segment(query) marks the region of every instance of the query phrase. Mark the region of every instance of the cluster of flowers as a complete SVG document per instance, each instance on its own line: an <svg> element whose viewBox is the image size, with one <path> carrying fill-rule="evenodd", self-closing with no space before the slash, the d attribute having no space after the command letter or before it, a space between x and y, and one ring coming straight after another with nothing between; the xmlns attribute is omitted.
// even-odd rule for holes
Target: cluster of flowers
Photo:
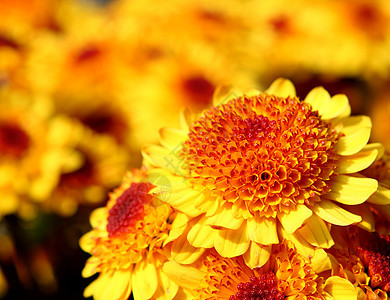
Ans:
<svg viewBox="0 0 390 300"><path fill-rule="evenodd" d="M175 126L181 106L187 106L193 111L199 111L211 104L212 94L218 84L227 83L245 87L257 86L274 78L276 74L291 75L297 73L335 75L342 78L346 77L387 78L390 64L387 53L390 43L390 6L387 0L322 2L308 5L307 1L297 1L286 11L286 0L275 1L271 4L255 1L242 1L216 2L202 1L170 2L156 6L155 2L116 0L102 7L74 0L53 1L49 0L5 0L0 3L0 147L1 155L0 194L7 204L0 205L0 216L16 213L23 217L31 217L41 208L65 215L72 215L80 202L99 202L105 199L106 191L119 183L124 170L140 164L139 148L146 143L155 142L158 130L162 125ZM16 176L21 179L16 183L10 180ZM154 107L164 107L163 113ZM324 32L338 32L328 36Z"/></svg>
<svg viewBox="0 0 390 300"><path fill-rule="evenodd" d="M101 206L107 198L108 191L119 185L125 171L143 165L139 174L129 181L144 183L143 188L162 201L171 204L173 211L167 224L169 240L161 244L194 248L199 257L215 246L208 241L215 238L217 254L235 258L242 249L246 254L245 262L257 246L265 253L272 253L270 246L291 236L304 223L298 222L288 230L275 232L276 224L290 224L287 211L300 211L304 216L302 222L315 219L300 204L304 203L318 215L326 208L319 208L317 195L328 193L332 187L328 181L308 179L302 185L307 189L315 188L311 194L294 194L299 178L286 186L283 182L276 183L272 171L252 171L252 151L246 159L240 158L242 143L222 149L203 149L201 145L214 139L201 140L196 132L189 135L161 130L163 148L145 148L142 163L141 146L158 141L158 129L164 125L176 127L183 105L193 112L191 116L182 114L181 122L190 128L200 112L211 105L214 91L221 82L243 87L261 86L278 76L295 77L299 84L305 85L307 78L323 76L337 80L348 78L365 81L373 89L380 91L383 100L375 107L373 136L390 148L387 120L390 112L387 84L390 68L388 52L390 44L390 4L389 0L289 1L246 1L232 0L216 1L200 0L184 1L170 0L159 3L149 0L114 0L100 6L86 0L0 0L0 243L0 261L15 261L16 245L7 217L16 216L24 220L37 220L44 213L72 216L80 206ZM224 227L234 231L222 231L235 237L265 224L272 229L269 240L250 235L252 243L229 254L224 253L221 248L226 248L216 236ZM253 118L243 111L244 123L227 122L233 127L250 126L233 133L238 136L250 136L248 144L256 143L251 138L259 130L265 134L273 134L275 123L265 112L255 112L261 117ZM386 173L383 150L364 148L362 160L378 151L377 160L382 157L383 168L377 167L383 182ZM336 176L340 153L325 154L336 170L329 171L328 177ZM202 169L203 159L213 157L214 153L232 153L232 158L217 156ZM260 187L262 181L269 182L270 198L259 209L255 208L267 194L268 185ZM7 282L0 266L0 295L6 292ZM207 242L195 241L196 231L189 231L191 225L199 229L199 235L207 237ZM229 224L230 208L238 220L229 225L216 218L227 213L222 219ZM299 176L286 168L279 169L278 176ZM175 258L175 253L188 253L186 249L165 256L181 264L184 259ZM285 188L290 189L279 204L277 190ZM203 135L211 134L220 144L219 132L205 129ZM220 122L229 117L215 112L206 113L209 119L214 113ZM218 164L223 164L222 174L232 176L234 181L222 179ZM231 165L239 160L250 175ZM110 238L116 237L116 225L110 225ZM224 198L220 207L208 200ZM179 134L184 140L194 138L193 144L177 140ZM335 134L330 140L335 145L341 137ZM198 262L191 254L187 265ZM186 233L194 239L184 245ZM352 213L366 216L368 209ZM356 217L348 215L352 224L358 222ZM368 128L368 120L356 123ZM282 151L273 154L278 162ZM373 224L364 218L359 224ZM189 209L193 198L196 209ZM195 188L190 194L186 186ZM307 172L309 167L299 164ZM261 264L267 260L262 254ZM115 207L116 200L108 202ZM180 198L180 203L170 203ZM181 224L183 232L176 228Z"/></svg>
<svg viewBox="0 0 390 300"><path fill-rule="evenodd" d="M340 94L332 96L322 87L315 88L302 101L297 97L294 85L287 79L276 79L264 93L253 89L244 93L224 86L216 90L212 107L196 114L181 112L181 129L165 128L160 129L160 145L148 145L143 148L143 167L129 172L119 187L112 192L106 206L96 209L91 215L92 230L80 239L82 249L91 254L82 273L85 278L99 272L98 277L85 289L84 296L96 299L128 299L132 293L135 300L146 299L388 299L390 291L390 220L389 157L380 143L368 143L372 126L370 118L365 116L351 116L351 109L347 96Z"/></svg>

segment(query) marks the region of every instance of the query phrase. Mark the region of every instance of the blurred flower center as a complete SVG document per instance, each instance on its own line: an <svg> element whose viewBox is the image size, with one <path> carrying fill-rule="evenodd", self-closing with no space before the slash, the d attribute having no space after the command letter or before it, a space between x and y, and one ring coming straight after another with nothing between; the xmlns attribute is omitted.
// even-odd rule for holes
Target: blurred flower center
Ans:
<svg viewBox="0 0 390 300"><path fill-rule="evenodd" d="M129 188L126 189L121 196L118 197L115 204L109 211L107 230L110 237L113 236L128 232L129 228L138 220L142 219L144 216L144 206L152 200L152 196L148 194L149 190L151 189L151 185L147 183L132 183Z"/></svg>
<svg viewBox="0 0 390 300"><path fill-rule="evenodd" d="M29 135L21 128L15 124L8 124L4 123L0 125L0 153L14 158L20 158L28 149L31 143Z"/></svg>
<svg viewBox="0 0 390 300"><path fill-rule="evenodd" d="M19 49L20 45L19 45L14 41L11 39L0 34L0 48L4 47L11 48L16 50Z"/></svg>
<svg viewBox="0 0 390 300"><path fill-rule="evenodd" d="M224 203L228 202L243 206L242 200L251 214L257 213L261 216L276 217L277 212L288 212L300 204L312 205L320 200L320 196L328 192L330 176L334 173L338 157L334 146L340 135L320 118L317 111L312 111L310 105L299 101L296 97L283 98L264 94L251 97L243 97L232 100L218 107L210 109L191 127L188 140L183 144L182 155L194 184L200 182Z"/></svg>
<svg viewBox="0 0 390 300"><path fill-rule="evenodd" d="M259 278L255 276L251 276L250 281L245 283L239 283L237 286L238 291L236 294L229 297L229 300L263 299L268 300L279 300L284 299L284 295L277 288L277 284L274 273L270 271L264 274L261 274Z"/></svg>
<svg viewBox="0 0 390 300"><path fill-rule="evenodd" d="M108 134L113 136L120 143L124 142L124 138L128 129L128 127L126 123L119 114L115 115L107 110L106 114L103 112L94 112L94 113L81 118L81 122L88 127L94 131L100 134Z"/></svg>
<svg viewBox="0 0 390 300"><path fill-rule="evenodd" d="M201 76L195 76L184 79L182 83L182 87L189 101L188 105L196 109L202 109L206 107L211 103L212 97L215 87L210 81L205 78Z"/></svg>
<svg viewBox="0 0 390 300"><path fill-rule="evenodd" d="M75 63L81 63L95 59L102 55L102 51L96 46L90 46L83 49L78 53L77 54L75 58Z"/></svg>
<svg viewBox="0 0 390 300"><path fill-rule="evenodd" d="M69 188L80 188L94 183L95 179L94 180L95 169L94 164L91 160L86 154L81 151L84 155L85 158L83 163L78 169L68 173L62 174L60 180L60 185Z"/></svg>

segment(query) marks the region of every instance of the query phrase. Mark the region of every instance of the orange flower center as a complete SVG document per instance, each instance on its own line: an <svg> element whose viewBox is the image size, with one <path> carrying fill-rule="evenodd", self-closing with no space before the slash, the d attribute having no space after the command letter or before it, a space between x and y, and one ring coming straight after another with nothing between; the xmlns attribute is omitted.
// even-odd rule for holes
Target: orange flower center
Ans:
<svg viewBox="0 0 390 300"><path fill-rule="evenodd" d="M31 142L30 138L26 132L16 124L0 124L0 153L14 158L19 158L27 151L29 147Z"/></svg>
<svg viewBox="0 0 390 300"><path fill-rule="evenodd" d="M318 276L309 264L292 248L286 244L283 243L273 246L272 254L270 258L270 262L260 268L250 269L245 263L242 257L224 258L212 251L208 253L201 268L205 275L199 283L200 288L196 290L196 299L227 299L231 300L250 299L283 299L287 296L296 299L323 299L324 291L324 279Z"/></svg>
<svg viewBox="0 0 390 300"><path fill-rule="evenodd" d="M229 297L229 300L241 300L254 299L275 300L279 300L284 299L284 295L277 288L277 284L274 273L271 271L268 272L259 276L261 277L251 276L250 281L245 283L239 283L237 286L238 291L236 294Z"/></svg>
<svg viewBox="0 0 390 300"><path fill-rule="evenodd" d="M278 212L290 212L298 203L311 205L320 200L319 196L329 191L329 180L334 171L338 157L334 146L340 135L320 118L317 111L313 111L309 105L294 97L283 98L266 94L251 97L241 97L209 110L191 126L188 140L184 144L181 153L189 172L189 176L195 185L199 182L223 203L228 202L242 206L241 200L245 201L245 205L252 215L257 212L260 216L275 217Z"/></svg>
<svg viewBox="0 0 390 300"><path fill-rule="evenodd" d="M107 226L107 230L110 236L116 236L123 233L127 233L132 225L134 225L136 221L142 219L144 216L144 206L152 200L152 196L148 194L149 190L151 189L151 185L148 183L136 183L132 182L130 187L125 190L122 195L118 197L115 204L109 211L108 221Z"/></svg>
<svg viewBox="0 0 390 300"><path fill-rule="evenodd" d="M390 236L384 236L377 233L368 233L364 234L364 238L359 239L362 241L362 246L358 247L357 251L360 257L364 264L368 269L368 274L371 278L370 286L373 288L379 288L386 292L390 292Z"/></svg>
<svg viewBox="0 0 390 300"><path fill-rule="evenodd" d="M80 150L80 151L84 156L84 161L82 165L77 169L71 172L62 174L60 177L60 181L59 186L62 188L69 190L76 190L96 183L96 168L94 163L90 157L85 152Z"/></svg>
<svg viewBox="0 0 390 300"><path fill-rule="evenodd" d="M90 115L85 116L80 118L82 123L94 131L101 134L107 134L111 135L116 138L116 140L120 143L124 142L126 131L128 130L127 125L124 119L119 112L115 114L109 111L103 111L106 108L102 108L102 111L99 111L94 112Z"/></svg>

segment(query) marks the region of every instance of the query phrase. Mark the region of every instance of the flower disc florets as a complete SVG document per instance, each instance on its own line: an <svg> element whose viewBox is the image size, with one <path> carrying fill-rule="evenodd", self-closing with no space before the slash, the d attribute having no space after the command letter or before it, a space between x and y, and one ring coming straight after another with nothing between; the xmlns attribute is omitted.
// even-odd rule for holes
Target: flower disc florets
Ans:
<svg viewBox="0 0 390 300"><path fill-rule="evenodd" d="M318 112L312 110L311 106L294 97L284 98L263 93L252 97L244 96L209 110L191 126L188 140L184 144L181 153L194 184L199 182L223 203L229 202L238 207L246 207L252 215L259 214L259 216L274 217L280 212L288 212L299 204L311 205L320 200L320 196L330 191L328 182L335 169L338 157L334 146L340 135L318 116Z"/></svg>

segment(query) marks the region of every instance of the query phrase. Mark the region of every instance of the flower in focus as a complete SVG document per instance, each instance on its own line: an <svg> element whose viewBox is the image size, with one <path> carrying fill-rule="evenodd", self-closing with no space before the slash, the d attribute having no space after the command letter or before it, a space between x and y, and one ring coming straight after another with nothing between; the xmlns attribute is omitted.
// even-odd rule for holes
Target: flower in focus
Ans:
<svg viewBox="0 0 390 300"><path fill-rule="evenodd" d="M390 236L378 234L377 232L369 232L353 226L346 229L338 228L337 233L339 237L336 242L335 246L328 251L333 255L337 262L334 268L337 274L349 280L355 287L358 293L358 299L387 299L390 291Z"/></svg>
<svg viewBox="0 0 390 300"><path fill-rule="evenodd" d="M91 222L93 229L82 237L80 241L81 248L92 255L88 260L82 274L86 278L96 273L100 273L98 278L85 289L84 297L92 296L96 299L127 299L132 291L134 299L160 299L173 298L178 291L178 286L168 278L162 270L162 265L167 259L164 253L163 244L168 235L174 214L170 206L161 202L149 192L153 186L146 181L144 170L135 170L125 176L121 185L111 193L106 207L96 209L91 215Z"/></svg>
<svg viewBox="0 0 390 300"><path fill-rule="evenodd" d="M193 265L180 265L173 261L165 263L163 268L171 278L179 284L190 299L228 299L232 300L245 299L351 299L357 294L353 286L346 280L337 276L329 276L330 264L320 264L323 257L310 264L287 243L281 243L277 245L273 245L270 259L263 267L251 269L245 263L242 257L224 258L213 250L209 250L202 258L202 260Z"/></svg>
<svg viewBox="0 0 390 300"><path fill-rule="evenodd" d="M314 88L302 102L295 96L295 89L290 81L279 79L273 83L265 93L253 93L239 97L233 93L222 99L223 90L217 92L215 106L197 116L188 116L181 129L161 129L161 146L145 146L144 151L145 162L154 168L149 170L149 180L158 187L154 189L161 199L192 219L186 225L193 223L186 237L191 246L205 248L215 248L222 257L232 257L244 254L244 260L251 267L261 266L259 259L253 255L260 250L269 257L272 244L278 244L281 236L293 241L298 250L308 258L313 257L315 247L330 248L334 243L329 232L329 224L345 226L362 221L361 215L348 212L349 207L365 202L378 188L377 180L354 174L368 167L377 158L379 145L367 144L371 129L371 120L365 116L350 116L350 108L347 97L343 95L330 96L323 88ZM162 189L161 177L173 187L169 194Z"/></svg>

